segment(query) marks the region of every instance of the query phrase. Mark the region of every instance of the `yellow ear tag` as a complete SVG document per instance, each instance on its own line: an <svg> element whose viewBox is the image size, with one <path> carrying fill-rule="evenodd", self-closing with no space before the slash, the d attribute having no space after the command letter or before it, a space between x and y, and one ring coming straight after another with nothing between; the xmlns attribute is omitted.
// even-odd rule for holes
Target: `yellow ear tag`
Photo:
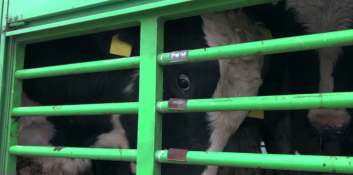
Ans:
<svg viewBox="0 0 353 175"><path fill-rule="evenodd" d="M260 119L264 119L264 111L262 110L258 111L250 111L247 116L248 117L256 118Z"/></svg>
<svg viewBox="0 0 353 175"><path fill-rule="evenodd" d="M261 25L259 25L260 29L260 31L263 35L266 40L272 39L273 38L272 35L271 31L263 26Z"/></svg>
<svg viewBox="0 0 353 175"><path fill-rule="evenodd" d="M110 50L110 53L113 54L121 56L129 57L131 56L132 46L130 44L123 41L119 40L119 35L114 35L112 39Z"/></svg>

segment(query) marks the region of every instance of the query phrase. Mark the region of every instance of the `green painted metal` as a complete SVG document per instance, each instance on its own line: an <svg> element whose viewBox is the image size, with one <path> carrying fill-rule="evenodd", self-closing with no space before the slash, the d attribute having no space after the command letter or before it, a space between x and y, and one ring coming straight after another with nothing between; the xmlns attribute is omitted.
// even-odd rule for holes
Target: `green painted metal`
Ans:
<svg viewBox="0 0 353 175"><path fill-rule="evenodd" d="M169 57L170 53L164 53L159 55L157 60L160 65L178 64L185 63L190 63L200 61L206 61L220 59L226 59L236 57L255 55L261 55L272 54L278 52L289 52L305 50L309 50L326 47L339 46L344 46L353 44L353 37L351 34L353 30L347 30L343 31L331 32L326 33L303 36L292 37L270 40L245 43L225 46L216 47L204 49L197 49L188 51L189 61L187 62L178 62L170 63ZM47 67L24 70L20 70L15 73L16 78L25 79L63 75L78 74L83 73L104 71L124 69L137 68L139 64L140 57L133 57L131 58L125 58L110 60L106 60L89 62Z"/></svg>
<svg viewBox="0 0 353 175"><path fill-rule="evenodd" d="M189 99L187 102L187 110L180 110L177 112L198 112L205 111L203 112L218 111L226 111L249 110L292 110L318 108L353 108L353 92L342 93L332 93L310 94L290 95L268 96L242 97L228 98L206 99ZM177 110L168 110L168 101L163 101L156 103L157 111L163 113L173 113Z"/></svg>
<svg viewBox="0 0 353 175"><path fill-rule="evenodd" d="M28 2L27 0L11 0L9 4L9 17L11 17L13 21L19 21L28 20L36 18L41 18L54 15L58 15L64 13L66 13L83 9L90 8L115 2L124 1L122 0L74 0L76 1L68 0L62 0L58 1L56 0L52 0L40 1L42 0Z"/></svg>
<svg viewBox="0 0 353 175"><path fill-rule="evenodd" d="M155 161L162 163L192 164L199 165L204 165L233 166L251 168L278 169L285 170L313 171L324 172L349 173L353 171L353 167L349 165L353 160L351 157L334 156L317 156L295 155L257 154L259 153L240 153L218 152L188 151L186 158L186 161L175 161L167 159L168 150L157 150L155 154ZM104 160L127 161L136 161L137 154L137 150L131 149L120 149L98 148L83 148L65 147L23 146L12 146L10 149L10 153L15 155L38 156L50 156L57 157L78 158L89 159Z"/></svg>
<svg viewBox="0 0 353 175"><path fill-rule="evenodd" d="M46 106L24 107L18 107L12 109L12 115L15 116L59 116L64 115L62 116L69 115L97 115L120 114L135 114L138 112L139 104L138 102L129 102L127 103L115 103L95 104L73 105L68 105Z"/></svg>
<svg viewBox="0 0 353 175"><path fill-rule="evenodd" d="M0 76L7 87L2 87L0 95L1 105L0 129L6 129L1 138L2 168L0 174L15 174L16 155L32 155L113 160L137 161L137 175L160 175L160 162L167 163L207 164L261 168L270 168L312 171L353 173L353 169L349 166L352 158L338 157L254 154L202 152L189 151L186 162L167 161L167 151L161 152L162 118L160 113L232 110L253 110L264 109L268 110L347 107L353 107L349 103L353 101L352 93L335 93L277 96L247 97L215 99L205 99L189 100L187 104L187 111L167 110L167 101L162 101L162 80L163 74L161 65L169 65L169 53L163 54L163 22L167 20L190 16L202 13L236 8L274 1L275 0L220 0L216 1L204 0L148 0L144 1L128 1L104 5L90 9L67 13L63 11L52 17L35 15L46 11L31 12L32 17L18 18L17 20L29 19L24 26L19 26L17 22L9 25L17 27L1 34L2 49L6 40L6 56L1 56L5 52L0 52L0 65L3 61L6 75ZM138 113L138 139L137 146L137 150L85 148L65 148L55 151L53 147L15 146L17 142L17 117L10 117L12 112L14 116L35 115L80 115L126 113ZM139 102L102 104L28 107L20 107L21 79L105 71L133 68L137 67L140 62L140 81ZM141 21L141 56L112 62L108 67L103 61L82 63L33 69L22 70L24 48L24 44L102 31L124 27L138 25ZM191 50L189 54L189 62L180 62L175 64L212 60L249 55L261 55L279 52L287 52L337 46L352 45L353 39L352 30L343 31L262 41L203 49ZM50 15L58 13L54 10ZM71 150L76 153L71 156ZM65 6L58 6L56 10Z"/></svg>
<svg viewBox="0 0 353 175"><path fill-rule="evenodd" d="M4 14L5 4L5 0L1 0L0 3L0 143L2 143L3 143L5 134L6 134L4 117L1 117L4 113L5 108L4 103L4 95L3 95L5 88L1 85L3 85L4 81L3 75L5 63L4 61L5 53L5 48L6 34L2 31L5 31L5 27L2 26L6 26L6 19ZM4 145L0 144L0 174L3 174L4 170L5 156L4 157L5 150ZM3 22L4 19L4 24Z"/></svg>
<svg viewBox="0 0 353 175"><path fill-rule="evenodd" d="M353 92L341 92L339 93L303 94L293 95L264 96L244 97L223 98L212 99L189 99L186 105L188 110L180 110L168 109L168 101L158 101L155 106L156 112L161 113L204 112L219 111L253 110L295 110L306 109L329 108L353 108ZM111 103L76 105L45 106L25 107L12 108L12 116L54 116L77 115L85 115L130 114L136 114L139 107L139 102L131 102L127 103Z"/></svg>
<svg viewBox="0 0 353 175"><path fill-rule="evenodd" d="M190 50L188 53L188 62L174 62L170 63L169 57L171 53L164 53L159 55L157 60L160 65L165 65L186 63L190 63L200 61L205 61L223 59L227 59L236 57L256 55L264 55L277 53L292 52L306 50L311 50L320 48L333 47L352 45L353 43L353 29L347 30L332 32L323 33L300 36L291 37L276 39L261 41L252 42L230 45L211 48L203 49Z"/></svg>
<svg viewBox="0 0 353 175"><path fill-rule="evenodd" d="M186 161L176 161L168 160L167 158L168 150L160 150L155 153L155 160L161 163L193 164L202 165L208 165L231 166L253 168L275 169L284 170L304 171L308 171L346 173L353 173L353 168L350 163L353 161L353 157L331 156L316 156L298 155L270 154L248 153L239 153L217 152L189 151L186 156Z"/></svg>
<svg viewBox="0 0 353 175"><path fill-rule="evenodd" d="M162 118L161 114L157 113L155 105L158 100L162 100L163 91L162 87L163 83L163 69L157 63L156 58L158 54L163 52L163 40L164 32L163 21L158 18L145 18L141 20L141 43L142 43L140 51L141 55L140 68L140 81L139 94L138 125L137 148L139 151L137 157L137 167L136 172L140 175L161 175L161 168L160 164L154 161L154 152L161 149L162 127Z"/></svg>
<svg viewBox="0 0 353 175"><path fill-rule="evenodd" d="M130 69L139 67L140 57L131 57L127 58L124 58L104 60L88 62L54 66L37 68L16 71L15 77L19 79L24 79L37 78L48 77L64 75L81 74L85 73L98 72L115 70Z"/></svg>
<svg viewBox="0 0 353 175"><path fill-rule="evenodd" d="M17 145L10 147L9 152L14 155L37 156L46 156L61 157L72 158L89 159L104 160L127 161L136 161L137 154L137 150L133 149L123 149L101 148L92 148L70 147L57 147L35 146L23 146Z"/></svg>
<svg viewBox="0 0 353 175"><path fill-rule="evenodd" d="M25 22L17 22L13 23L11 23L10 22L9 27L17 27L22 26L26 24Z"/></svg>
<svg viewBox="0 0 353 175"><path fill-rule="evenodd" d="M2 113L3 121L3 125L6 133L3 137L2 144L4 160L4 166L3 174L14 174L16 171L16 156L9 153L9 147L17 144L18 126L18 118L11 118L11 110L13 107L17 107L21 105L22 81L18 80L14 76L15 71L23 68L24 50L24 45L16 44L13 37L7 38L6 47L5 59L6 65L5 70L6 72L4 84L6 85L6 89L5 94L2 100L3 109Z"/></svg>
<svg viewBox="0 0 353 175"><path fill-rule="evenodd" d="M9 32L7 35L9 36L14 34L18 34L36 31L39 30L47 29L60 26L67 25L84 22L86 21L90 21L103 18L122 15L130 14L140 12L142 11L154 9L171 5L193 1L191 0L166 0L162 1L157 1L153 3L143 4L129 8L121 9L111 12L102 13L83 17L60 22L51 24L51 23L45 26L39 26L33 29L27 30L29 29L24 29L20 30L12 31L13 33Z"/></svg>
<svg viewBox="0 0 353 175"><path fill-rule="evenodd" d="M63 19L58 16L59 20L55 20L55 19L43 22L39 24L31 26L30 21L25 25L29 27L7 32L7 36L19 35L31 32L33 33L30 35L26 35L18 37L18 41L29 42L36 42L39 40L47 40L83 34L98 32L113 29L119 27L123 27L137 25L136 22L143 16L152 16L150 17L158 16L168 20L197 15L203 13L228 9L232 9L247 6L270 2L274 2L278 0L256 0L252 1L244 0L219 0L215 1L203 0L166 0L164 1L159 1L141 5L114 10L114 6L111 6L112 9L106 9L106 11L92 15L86 15L82 17L77 17L70 15L67 18ZM95 12L92 10L91 14ZM43 30L47 30L44 33Z"/></svg>

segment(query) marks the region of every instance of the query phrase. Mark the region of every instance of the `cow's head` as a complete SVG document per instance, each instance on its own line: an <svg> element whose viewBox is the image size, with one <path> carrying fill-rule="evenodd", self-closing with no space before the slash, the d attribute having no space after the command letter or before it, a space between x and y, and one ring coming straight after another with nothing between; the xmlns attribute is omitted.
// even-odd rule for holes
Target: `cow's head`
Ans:
<svg viewBox="0 0 353 175"><path fill-rule="evenodd" d="M353 84L350 80L353 74L351 67L353 64L352 55L353 57L352 47L333 47L314 50L282 54L281 56L287 58L289 63L289 69L291 81L291 90L293 94L318 93L341 92L353 91ZM353 2L340 0L334 1L311 0L313 1L287 0L286 5L287 11L282 28L282 36L285 37L342 30L352 28ZM303 129L310 135L314 137L320 137L328 139L336 138L342 136L347 129L351 120L350 109L311 109L309 110L298 110L292 112L293 117L301 117ZM305 46L305 42L300 44Z"/></svg>

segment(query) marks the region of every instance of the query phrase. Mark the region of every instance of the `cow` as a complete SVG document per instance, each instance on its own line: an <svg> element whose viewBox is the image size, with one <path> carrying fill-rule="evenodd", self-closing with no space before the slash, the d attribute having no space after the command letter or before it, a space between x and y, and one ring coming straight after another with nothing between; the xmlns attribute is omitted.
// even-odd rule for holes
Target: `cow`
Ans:
<svg viewBox="0 0 353 175"><path fill-rule="evenodd" d="M273 138L274 142L267 150L271 153L294 154L296 153L307 155L348 155L347 151L342 149L351 149L342 145L342 141L347 140L346 137L351 131L351 117L352 109L337 108L339 109L325 109L293 110L287 111L286 117L277 126L273 128L277 129L277 138ZM286 58L288 83L285 90L289 94L327 93L328 92L343 92L352 91L353 87L351 81L352 73L350 68L353 64L352 55L353 57L352 46L348 46L342 47L335 47L279 54L273 56ZM348 29L352 29L353 25L353 1L335 0L336 1L322 0L313 0L309 1L293 0L286 0L286 11L282 24L280 37L286 37L336 31ZM308 172L277 172L280 173L298 173L305 174Z"/></svg>
<svg viewBox="0 0 353 175"><path fill-rule="evenodd" d="M87 104L93 103L130 102L138 101L139 79L139 69L122 70L64 76L23 80L23 91L31 100L44 105ZM137 114L123 115L116 114L114 115L65 116L54 116L46 117L46 121L52 125L53 134L49 139L49 144L57 146L93 147L126 148L137 148ZM138 56L140 49L139 43L140 27L121 29L105 33L94 34L90 36L81 36L27 45L25 57L25 69L46 66L83 62L118 57L109 53L109 47L103 47L106 42L110 43L113 35L119 34L121 40L132 45L131 56ZM164 101L174 97L195 99L204 98L210 98L215 90L219 76L219 66L217 61L204 62L169 66L164 66L163 97ZM193 150L206 150L209 138L209 131L207 123L204 119L205 113L172 114L163 115L163 139L162 149L177 148ZM202 31L202 21L200 17L191 17L191 18L165 22L165 43L164 51L168 52L176 50L203 48L207 46ZM60 173L67 174L77 174L92 170L94 174L117 174L122 173L118 162L78 159L62 159ZM201 174L204 166L176 165L162 165L162 174ZM135 173L135 163L131 162L132 173ZM48 174L55 174L50 169Z"/></svg>
<svg viewBox="0 0 353 175"><path fill-rule="evenodd" d="M265 38L266 34L261 29L261 21L270 29L274 36L277 37L279 21L281 21L281 14L284 12L283 7L283 3L274 3L262 4L256 6L219 12L210 13L201 15L203 19L205 36L207 43L210 47L241 43L264 40L269 38ZM272 64L264 64L265 61L271 58L255 54L253 55L219 60L221 76L214 94L213 98L235 97L254 96L258 95L259 89L263 83L263 78L269 70L268 66ZM236 132L246 117L249 111L217 111L217 112L207 112L207 119L210 123L212 131L211 135L210 146L206 151L222 151L225 147L229 138ZM261 127L270 125L278 120L277 115L271 112L267 112L266 122L260 121L254 121L249 120L250 125ZM217 166L208 166L202 175L212 175L217 173ZM269 82L267 87L268 89L263 88L263 95L270 95L270 84L274 82ZM275 88L272 96L280 93L278 87ZM260 140L257 140L257 147L260 147ZM277 80L279 78L273 78ZM239 150L235 148L233 150Z"/></svg>
<svg viewBox="0 0 353 175"><path fill-rule="evenodd" d="M168 66L164 66L163 101L172 98L185 98L189 99L212 98L246 96L254 96L258 94L258 88L262 85L263 56L251 56L247 57ZM55 105L132 102L138 101L139 89L139 69L122 70L31 79L23 80L23 99L30 101L35 105ZM27 144L29 138L22 134L33 125L42 124L42 132L46 131L42 138L46 145L80 147L127 148L137 149L137 114L123 114L78 116L53 116L22 117L19 124L24 126L19 137L24 139L20 143ZM214 13L165 22L165 33L164 52L211 47L244 42L263 40L265 35L260 32L260 27L255 20L246 15L246 8ZM233 112L223 112L172 113L163 115L162 149L176 148L203 151L222 151L232 133L236 131L249 111L235 111ZM83 62L120 57L110 53L109 49L112 36L119 35L119 39L132 46L131 56L138 56L140 49L140 26L84 36L80 36L32 44L26 46L24 69L48 66ZM39 158L37 163L47 163L42 172L49 174L127 174L136 172L135 161L130 163L96 160L57 158L48 158L47 162ZM208 167L200 165L182 165L162 164L162 174L216 174L217 168L213 166ZM221 26L226 27L225 32L233 31L232 35L223 35L222 31L213 29ZM267 4L256 8L270 11L276 6ZM227 16L231 17L226 21L221 21ZM26 124L27 120L34 121Z"/></svg>

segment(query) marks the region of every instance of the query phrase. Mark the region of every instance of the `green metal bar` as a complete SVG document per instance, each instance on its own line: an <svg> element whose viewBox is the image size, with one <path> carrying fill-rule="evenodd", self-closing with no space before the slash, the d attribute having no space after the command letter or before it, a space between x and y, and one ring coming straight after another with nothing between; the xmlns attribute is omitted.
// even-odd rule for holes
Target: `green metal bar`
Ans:
<svg viewBox="0 0 353 175"><path fill-rule="evenodd" d="M353 161L353 157L329 156L317 156L295 155L273 154L245 153L214 152L188 151L186 157L186 161L176 161L168 160L167 158L168 150L158 150L155 154L155 160L161 163L193 164L200 165L207 165L230 166L252 168L275 169L283 170L306 171L331 172L342 173L353 173L353 168L350 163Z"/></svg>
<svg viewBox="0 0 353 175"><path fill-rule="evenodd" d="M4 156L5 161L4 166L5 170L4 174L15 174L16 170L16 156L9 154L9 147L17 144L18 138L17 140L18 132L18 120L11 117L11 108L21 106L22 81L19 80L13 77L16 70L23 68L24 50L25 49L24 45L20 45L16 43L13 37L8 37L6 46L7 47L6 56L6 60L7 64L5 70L7 79L5 83L7 87L6 88L6 95L2 98L6 104L4 104L4 113L0 116L4 117L5 135L2 143Z"/></svg>
<svg viewBox="0 0 353 175"><path fill-rule="evenodd" d="M136 161L137 150L133 149L129 149L107 148L91 148L69 147L57 147L35 146L25 146L18 145L14 146L11 146L9 150L10 154L16 155L33 156L47 156L58 157L73 158L88 159L103 160L126 161Z"/></svg>
<svg viewBox="0 0 353 175"><path fill-rule="evenodd" d="M163 38L164 32L163 22L157 18L148 18L141 20L141 53L139 94L138 126L137 149L139 150L137 158L137 175L161 175L161 168L160 164L154 161L154 155L155 151L161 149L162 129L162 118L161 114L157 113L155 104L158 100L162 100L163 90L162 91L163 79L163 69L157 63L156 58L158 54L163 52Z"/></svg>
<svg viewBox="0 0 353 175"><path fill-rule="evenodd" d="M6 71L5 66L5 51L6 35L4 31L6 30L6 16L5 12L7 12L7 1L3 0L1 0L0 3L0 143L4 143L6 136L5 138L6 132L5 127L7 122L3 116L7 116L5 114L5 101L3 93L7 90L1 85L4 84L4 76L3 72ZM4 174L5 155L5 149L3 144L0 144L0 174Z"/></svg>
<svg viewBox="0 0 353 175"><path fill-rule="evenodd" d="M157 102L156 106L159 113L192 112L196 112L225 111L248 110L290 110L318 108L353 108L353 92L346 92L341 93L332 93L310 94L283 95L273 96L265 96L243 97L224 98L210 99L189 99L186 105L188 110L172 110L168 109L168 101Z"/></svg>
<svg viewBox="0 0 353 175"><path fill-rule="evenodd" d="M49 19L37 24L31 26L32 23L36 23L38 21L28 22L26 25L27 28L19 29L7 33L8 36L13 35L18 35L17 40L23 42L30 43L65 37L116 29L118 28L139 25L136 23L141 17L154 16L159 16L167 20L197 15L202 13L225 10L226 9L233 9L251 5L277 1L278 0L219 0L215 1L203 0L195 0L191 1L179 0L168 0L122 9L108 9L104 10L100 13L92 15L88 13L83 17L72 16L71 14L67 14L67 18L62 18L62 16L55 17L58 19ZM30 32L32 34L26 34Z"/></svg>
<svg viewBox="0 0 353 175"><path fill-rule="evenodd" d="M157 150L154 156L156 161L161 163L184 164L206 165L229 166L252 168L277 169L284 170L313 171L326 172L349 173L353 173L353 168L350 164L353 160L351 157L334 156L317 156L295 155L271 154L245 153L215 152L187 151L186 161L176 161L168 160L167 158L168 150ZM35 156L47 156L56 157L77 158L103 160L126 161L136 161L137 150L131 149L98 148L59 147L31 146L22 146L19 145L15 146L11 146L9 150L10 154L16 155Z"/></svg>
<svg viewBox="0 0 353 175"><path fill-rule="evenodd" d="M17 30L8 32L7 35L8 36L16 35L45 29L48 29L60 26L64 26L77 23L86 22L103 18L117 16L121 15L130 14L147 10L155 9L157 8L183 3L193 1L191 0L164 0L166 1L161 1L133 7L128 8L115 11L97 14L84 17L78 18L73 19L60 22L53 23L40 26L31 28Z"/></svg>
<svg viewBox="0 0 353 175"><path fill-rule="evenodd" d="M205 61L221 59L226 59L232 57L238 57L242 56L271 54L275 53L279 50L281 52L285 52L316 49L322 47L326 47L350 45L353 44L353 30L344 30L346 31L341 31L318 34L314 34L305 36L292 37L272 40L246 43L203 49L190 50L188 54L189 58L188 63L199 61ZM23 79L45 77L63 75L78 74L83 73L104 71L124 69L135 68L139 66L140 57L134 57L130 58L126 58L107 60L96 61L84 63L79 63L64 65L39 68L24 70L20 70L15 73L16 78ZM161 65L167 65L172 64L169 59L170 53L163 53L158 56L158 63ZM322 42L323 39L327 42ZM301 43L298 45L298 40ZM186 63L184 62L176 62L179 63ZM305 42L305 47L303 46Z"/></svg>
<svg viewBox="0 0 353 175"><path fill-rule="evenodd" d="M226 59L232 57L238 57L243 56L272 54L278 51L282 52L286 52L316 49L321 47L344 46L353 44L353 30L344 30L346 31L341 31L318 34L314 34L305 36L292 37L279 39L246 43L203 49L190 50L188 54L189 58L188 63L199 61L205 61L221 59ZM123 69L136 68L139 66L140 57L133 57L131 58L126 58L107 60L96 61L84 63L79 63L64 65L39 68L24 70L20 70L15 73L16 78L23 79L44 77L75 74ZM164 53L159 55L157 60L160 65L167 65L172 64L169 59L170 53ZM186 63L184 62L175 62L178 63ZM327 42L322 42L323 39ZM301 43L298 45L298 40ZM305 47L303 46L305 42Z"/></svg>
<svg viewBox="0 0 353 175"><path fill-rule="evenodd" d="M16 1L12 1L9 8L9 16L14 17L18 16L18 20L24 21L29 21L38 18L45 18L51 16L60 16L58 15L76 11L81 11L84 9L90 9L90 10L94 7L118 2L124 0L87 0L81 1L79 0L75 1L67 0L63 0L59 1L55 0L38 1L34 0L29 3L25 0L20 0ZM19 16L17 15L22 14Z"/></svg>
<svg viewBox="0 0 353 175"><path fill-rule="evenodd" d="M12 116L48 116L71 115L98 115L121 114L135 114L138 112L139 102L129 102L127 103L116 103L94 104L72 105L49 106L22 107L12 108Z"/></svg>
<svg viewBox="0 0 353 175"><path fill-rule="evenodd" d="M115 70L130 69L139 67L140 57L131 57L129 58L124 58L104 60L95 61L82 63L78 63L62 65L46 67L28 69L24 70L19 70L15 72L15 77L19 79L24 79L37 78L48 77L64 75L81 74L85 73L98 72Z"/></svg>
<svg viewBox="0 0 353 175"><path fill-rule="evenodd" d="M9 27L15 27L22 26L26 24L25 22L13 22L15 23L11 23L10 22Z"/></svg>
<svg viewBox="0 0 353 175"><path fill-rule="evenodd" d="M338 47L342 46L353 45L353 29L340 31L306 35L304 36L299 36L276 39L262 41L258 41L238 44L216 47L212 48L191 50L188 53L188 61L178 62L170 62L170 53L164 53L159 55L157 59L159 65L166 65L197 62L200 61L206 61L222 59L227 59L237 57L256 55L264 55L277 53L292 52L306 50L311 50L320 48L333 47Z"/></svg>
<svg viewBox="0 0 353 175"><path fill-rule="evenodd" d="M67 20L61 20L60 22L56 22L38 26L29 28L21 29L14 31L8 32L7 36L20 34L52 28L56 27L60 27L78 23L94 21L99 20L104 18L121 16L126 15L132 16L138 14L140 14L134 19L137 20L142 16L152 13L155 17L159 16L159 17L177 14L181 17L189 16L189 12L183 15L183 13L193 11L198 11L198 14L205 12L205 10L199 11L197 10L204 9L209 9L206 11L211 11L212 7L214 11L218 10L238 8L247 5L252 5L270 2L274 2L278 0L258 0L254 1L234 0L221 0L217 1L199 0L164 0L161 1L130 7L124 9L114 10L109 10L105 12L92 15L88 15L84 17L74 18ZM193 15L197 15L197 13L194 12ZM220 8L217 6L223 6Z"/></svg>
<svg viewBox="0 0 353 175"><path fill-rule="evenodd" d="M339 93L305 94L271 96L240 97L209 99L189 99L186 104L188 110L180 110L168 109L168 101L158 101L153 108L159 113L171 113L194 112L228 111L245 110L295 110L306 109L329 108L353 108L353 92L341 92ZM45 116L66 115L91 115L114 114L137 114L139 106L139 102L129 102L127 103L116 103L73 105L48 106L20 107L13 108L12 113L13 116L34 116L41 115Z"/></svg>

